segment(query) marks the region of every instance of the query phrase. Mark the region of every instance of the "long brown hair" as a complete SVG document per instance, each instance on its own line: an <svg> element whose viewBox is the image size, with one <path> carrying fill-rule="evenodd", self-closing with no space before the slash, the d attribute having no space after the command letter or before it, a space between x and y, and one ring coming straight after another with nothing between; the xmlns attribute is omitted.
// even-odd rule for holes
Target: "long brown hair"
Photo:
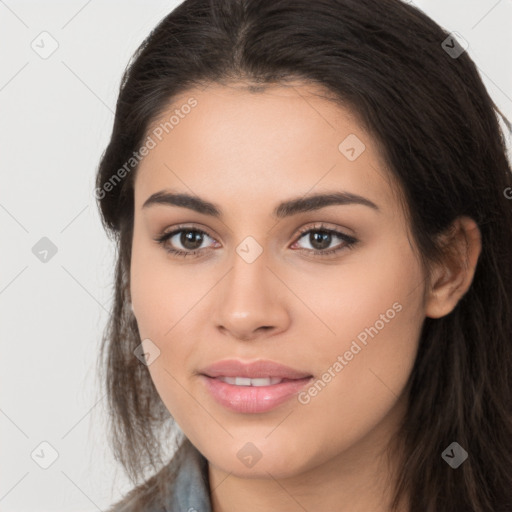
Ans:
<svg viewBox="0 0 512 512"><path fill-rule="evenodd" d="M496 107L485 88L472 59L449 33L412 5L393 0L186 0L165 17L141 44L122 77L112 135L99 164L95 191L105 228L116 244L115 299L102 344L99 362L110 410L110 437L114 453L135 485L144 480L144 469L168 462L162 459L162 433L172 427L172 419L158 395L146 367L132 353L140 343L136 322L129 308L129 276L134 210L133 182L138 163L132 159L146 138L149 125L164 111L175 96L194 86L242 81L261 86L297 79L321 85L345 107L353 109L379 144L388 165L402 190L414 240L427 266L443 257L437 238L461 214L475 219L482 234L482 250L471 287L450 314L438 319L425 318L416 361L409 380L408 411L398 435L403 459L398 477L394 506L405 500L411 511L432 512L503 512L512 510L512 175ZM156 502L179 465L173 464L130 493L131 510L143 510L145 504ZM440 455L455 440L470 454L468 460L453 470Z"/></svg>

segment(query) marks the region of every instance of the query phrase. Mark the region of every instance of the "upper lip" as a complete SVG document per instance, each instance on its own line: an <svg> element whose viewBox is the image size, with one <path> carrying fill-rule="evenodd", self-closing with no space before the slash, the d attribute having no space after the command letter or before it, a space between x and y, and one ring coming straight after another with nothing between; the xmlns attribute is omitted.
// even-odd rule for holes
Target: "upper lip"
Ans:
<svg viewBox="0 0 512 512"><path fill-rule="evenodd" d="M311 374L268 360L259 360L252 362L245 362L238 360L221 360L200 370L198 372L211 378L222 377L234 377L257 378L263 378L270 377L286 379L301 379L311 377Z"/></svg>

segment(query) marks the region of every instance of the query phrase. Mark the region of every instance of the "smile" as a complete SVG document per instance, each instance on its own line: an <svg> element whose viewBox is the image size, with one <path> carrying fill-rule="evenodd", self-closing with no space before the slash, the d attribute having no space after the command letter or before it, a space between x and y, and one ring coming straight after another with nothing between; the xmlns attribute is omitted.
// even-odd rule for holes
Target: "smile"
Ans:
<svg viewBox="0 0 512 512"><path fill-rule="evenodd" d="M287 402L303 390L314 377L308 377L297 379L265 378L223 377L209 377L202 374L200 377L209 395L214 399L216 403L231 411L239 413L252 414L268 412Z"/></svg>

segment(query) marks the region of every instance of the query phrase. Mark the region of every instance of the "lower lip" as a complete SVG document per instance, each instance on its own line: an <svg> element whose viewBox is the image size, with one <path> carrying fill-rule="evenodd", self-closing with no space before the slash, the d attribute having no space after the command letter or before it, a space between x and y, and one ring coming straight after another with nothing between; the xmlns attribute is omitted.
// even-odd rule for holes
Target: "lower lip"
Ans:
<svg viewBox="0 0 512 512"><path fill-rule="evenodd" d="M201 377L210 393L216 401L227 408L240 413L261 413L269 411L275 408L291 398L311 381L312 377L287 381L271 386L240 386L228 384L218 379L209 377L203 375Z"/></svg>

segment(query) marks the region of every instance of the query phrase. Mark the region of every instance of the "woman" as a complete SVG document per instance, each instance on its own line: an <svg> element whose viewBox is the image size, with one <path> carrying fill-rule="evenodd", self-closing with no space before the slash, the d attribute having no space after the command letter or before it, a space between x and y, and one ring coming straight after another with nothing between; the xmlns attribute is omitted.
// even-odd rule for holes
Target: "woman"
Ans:
<svg viewBox="0 0 512 512"><path fill-rule="evenodd" d="M286 511L503 511L512 509L512 423L511 419L512 177L496 109L464 47L415 7L396 0L186 0L158 25L140 47L122 79L112 137L99 165L96 193L105 226L118 245L114 306L101 351L111 412L111 439L114 451L136 487L111 510ZM146 467L156 472L146 481ZM176 451L168 441L175 435Z"/></svg>

